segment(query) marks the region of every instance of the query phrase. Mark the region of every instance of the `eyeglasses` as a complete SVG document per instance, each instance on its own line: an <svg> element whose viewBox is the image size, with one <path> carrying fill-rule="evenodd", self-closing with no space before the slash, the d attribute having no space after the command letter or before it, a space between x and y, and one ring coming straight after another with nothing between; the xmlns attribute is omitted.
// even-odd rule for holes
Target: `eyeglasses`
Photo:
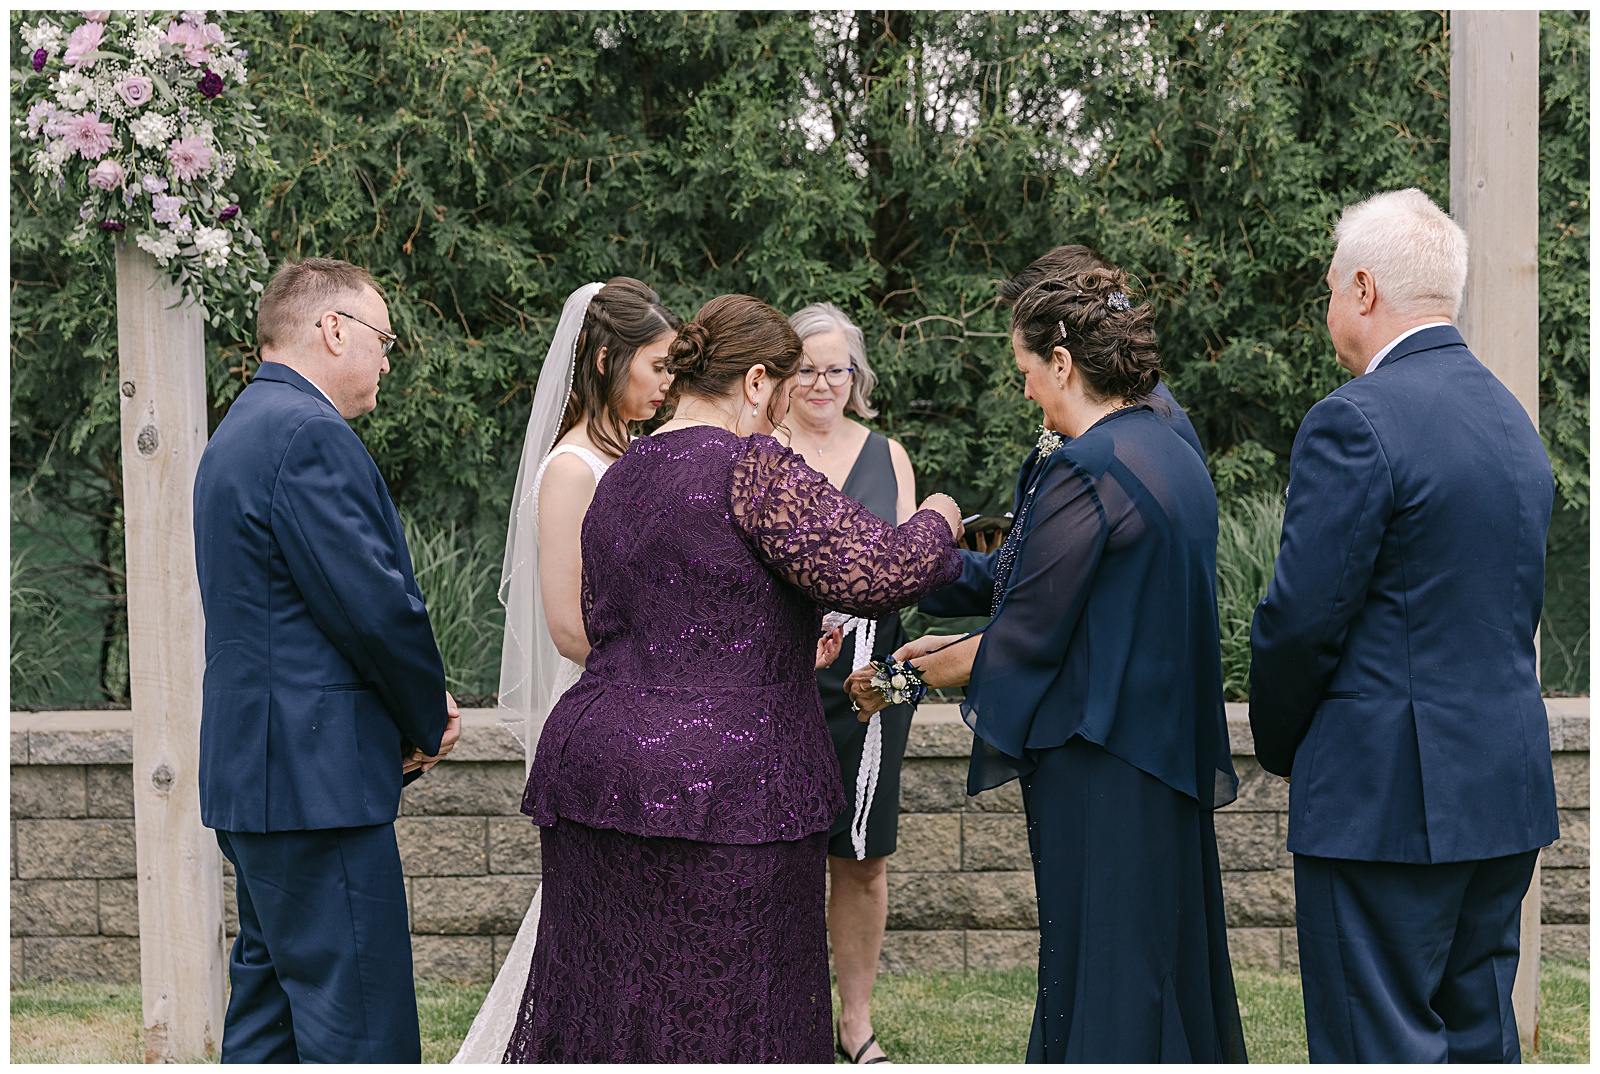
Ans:
<svg viewBox="0 0 1600 1074"><path fill-rule="evenodd" d="M350 319L369 328L378 333L381 339L381 353L385 358L389 355L398 339L396 334L388 332L360 319L354 315L343 311L335 310L336 314ZM319 319L313 327L321 328L323 322Z"/></svg>
<svg viewBox="0 0 1600 1074"><path fill-rule="evenodd" d="M801 368L795 375L799 386L811 386L815 384L819 375L824 376L827 384L835 387L840 386L848 382L855 372L854 367L833 367L824 372L813 368Z"/></svg>

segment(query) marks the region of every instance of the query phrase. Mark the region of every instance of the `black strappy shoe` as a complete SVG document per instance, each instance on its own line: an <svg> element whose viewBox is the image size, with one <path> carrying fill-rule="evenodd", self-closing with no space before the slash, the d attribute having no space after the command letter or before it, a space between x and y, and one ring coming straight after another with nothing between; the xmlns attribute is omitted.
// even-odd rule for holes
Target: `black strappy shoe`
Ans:
<svg viewBox="0 0 1600 1074"><path fill-rule="evenodd" d="M852 1057L842 1044L842 1035L836 1023L836 1053L853 1064L862 1064L861 1056L876 1042L875 1032L866 1040ZM887 1056L880 1056L866 1061L867 1065L878 1063L890 1062Z"/></svg>

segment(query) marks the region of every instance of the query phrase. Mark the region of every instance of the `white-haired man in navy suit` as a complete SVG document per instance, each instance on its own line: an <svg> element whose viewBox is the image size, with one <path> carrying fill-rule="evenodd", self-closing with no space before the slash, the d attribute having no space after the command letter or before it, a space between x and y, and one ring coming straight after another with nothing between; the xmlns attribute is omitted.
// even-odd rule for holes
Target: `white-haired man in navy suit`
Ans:
<svg viewBox="0 0 1600 1074"><path fill-rule="evenodd" d="M1553 501L1552 471L1538 433L1515 397L1473 355L1453 323L1467 278L1467 237L1423 192L1412 189L1378 195L1346 210L1338 224L1327 323L1340 364L1356 376L1310 410L1295 439L1281 544L1272 583L1253 620L1250 717L1260 765L1291 778L1288 848L1294 855L1299 953L1311 1061L1380 1062L1516 1062L1520 1054L1511 997L1518 956L1520 909L1540 849L1558 836L1553 777L1534 643L1542 605L1545 540Z"/></svg>

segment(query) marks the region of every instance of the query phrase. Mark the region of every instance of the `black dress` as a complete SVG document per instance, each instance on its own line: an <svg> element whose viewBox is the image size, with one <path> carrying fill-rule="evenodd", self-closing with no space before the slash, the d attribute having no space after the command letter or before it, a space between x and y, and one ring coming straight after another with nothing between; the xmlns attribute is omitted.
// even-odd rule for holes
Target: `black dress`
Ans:
<svg viewBox="0 0 1600 1074"><path fill-rule="evenodd" d="M855 813L857 778L868 725L857 719L843 684L852 670L855 634L845 637L841 653L832 665L816 673L826 720L839 758L847 805L829 831L828 854L854 860L855 852L849 829ZM896 849L901 768L913 714L911 705L892 706L881 711L882 755L879 777L867 820L866 856L885 857ZM895 523L898 485L886 436L871 432L840 491L888 523ZM889 655L907 641L898 612L879 619L872 656L875 661Z"/></svg>
<svg viewBox="0 0 1600 1074"><path fill-rule="evenodd" d="M1036 881L1041 940L1037 1006L1027 1057L1030 1062L1243 1062L1245 1053L1229 957L1213 813L1236 795L1224 714L1215 597L1216 501L1203 462L1146 406L1108 416L1034 465L996 571L997 610L984 631L961 712L976 736L968 790L972 794L1020 776Z"/></svg>

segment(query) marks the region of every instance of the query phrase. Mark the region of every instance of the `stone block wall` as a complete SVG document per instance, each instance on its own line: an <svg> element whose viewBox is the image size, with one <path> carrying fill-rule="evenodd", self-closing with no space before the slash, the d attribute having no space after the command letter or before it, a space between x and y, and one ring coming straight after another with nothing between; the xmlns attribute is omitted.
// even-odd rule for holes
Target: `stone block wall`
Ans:
<svg viewBox="0 0 1600 1074"><path fill-rule="evenodd" d="M11 972L13 979L136 981L139 968L131 762L131 721L127 712L11 714ZM913 726L902 779L899 849L889 860L889 930L881 961L887 972L997 968L1029 964L1036 958L1037 914L1020 792L1015 782L970 799L963 792L971 739L952 706L925 706ZM396 829L407 882L417 974L426 979L487 980L501 963L539 881L538 833L518 811L523 783L520 741L489 712L468 712L462 742L447 761L405 790ZM1238 800L1216 815L1233 960L1237 967L1292 969L1297 966L1291 860L1284 847L1288 786L1254 764L1244 706L1230 706L1230 733L1241 782ZM1563 837L1542 855L1543 948L1547 955L1588 958L1588 699L1552 700L1548 704ZM228 932L237 927L232 878L224 881Z"/></svg>

